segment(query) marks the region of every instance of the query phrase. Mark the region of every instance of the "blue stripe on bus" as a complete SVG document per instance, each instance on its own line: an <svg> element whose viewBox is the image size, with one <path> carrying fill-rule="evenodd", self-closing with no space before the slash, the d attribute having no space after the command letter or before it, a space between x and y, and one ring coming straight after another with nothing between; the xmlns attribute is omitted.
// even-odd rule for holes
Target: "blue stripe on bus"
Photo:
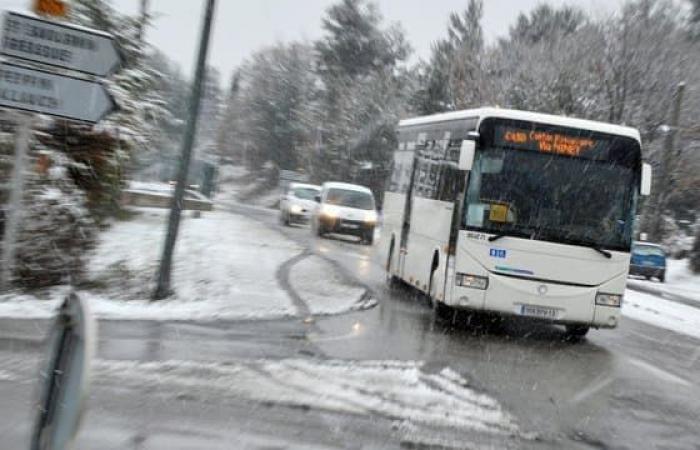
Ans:
<svg viewBox="0 0 700 450"><path fill-rule="evenodd" d="M514 268L503 266L495 266L495 270L507 272L509 272L521 274L534 275L534 272L527 270Z"/></svg>

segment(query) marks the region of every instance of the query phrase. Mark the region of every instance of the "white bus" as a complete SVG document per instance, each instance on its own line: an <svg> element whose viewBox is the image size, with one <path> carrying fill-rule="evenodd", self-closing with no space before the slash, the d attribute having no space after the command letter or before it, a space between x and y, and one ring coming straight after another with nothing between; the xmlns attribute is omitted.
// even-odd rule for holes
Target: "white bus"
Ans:
<svg viewBox="0 0 700 450"><path fill-rule="evenodd" d="M531 317L566 325L567 332L580 338L591 328L615 328L618 324L630 258L636 207L640 195L648 195L651 187L651 166L642 162L640 136L636 129L591 121L513 110L482 108L403 120L398 127L399 144L383 205L384 218L383 247L388 275L392 282L398 279L427 294L435 309L456 308Z"/></svg>

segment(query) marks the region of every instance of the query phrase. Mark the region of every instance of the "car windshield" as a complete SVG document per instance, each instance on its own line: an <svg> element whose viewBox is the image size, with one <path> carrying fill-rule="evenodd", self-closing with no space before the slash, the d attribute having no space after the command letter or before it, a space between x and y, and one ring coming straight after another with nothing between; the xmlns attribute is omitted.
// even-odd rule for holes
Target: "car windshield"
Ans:
<svg viewBox="0 0 700 450"><path fill-rule="evenodd" d="M640 256L656 256L665 257L665 252L660 248L655 246L645 245L635 245L633 248L633 254Z"/></svg>
<svg viewBox="0 0 700 450"><path fill-rule="evenodd" d="M334 205L365 210L374 210L374 200L372 195L368 193L360 191L344 189L332 188L327 193L325 202L330 205Z"/></svg>
<svg viewBox="0 0 700 450"><path fill-rule="evenodd" d="M292 192L294 197L305 200L314 200L317 195L318 195L320 191L319 189L300 187L296 187L298 188L294 188Z"/></svg>

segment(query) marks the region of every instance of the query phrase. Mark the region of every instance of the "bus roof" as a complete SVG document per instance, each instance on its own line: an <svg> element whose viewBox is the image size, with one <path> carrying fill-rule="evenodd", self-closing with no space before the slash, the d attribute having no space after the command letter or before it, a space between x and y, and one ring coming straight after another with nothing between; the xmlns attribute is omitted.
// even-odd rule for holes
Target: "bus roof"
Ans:
<svg viewBox="0 0 700 450"><path fill-rule="evenodd" d="M489 117L501 118L535 122L588 130L609 134L629 137L641 142L640 134L637 129L630 127L589 120L518 110L485 107L476 109L456 111L406 119L399 121L399 127L408 127L416 125L425 125L433 123L456 121L461 119L476 118L480 120Z"/></svg>

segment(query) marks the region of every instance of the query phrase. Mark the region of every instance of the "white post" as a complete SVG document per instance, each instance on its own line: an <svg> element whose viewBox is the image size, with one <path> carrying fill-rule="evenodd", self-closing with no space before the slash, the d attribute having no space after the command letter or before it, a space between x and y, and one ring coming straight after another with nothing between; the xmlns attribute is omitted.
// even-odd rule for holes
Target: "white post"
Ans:
<svg viewBox="0 0 700 450"><path fill-rule="evenodd" d="M16 241L22 214L22 203L24 191L25 173L29 141L32 123L32 116L28 114L18 113L18 121L15 139L15 154L11 185L11 189L5 223L2 253L2 267L0 271L0 289L7 290L11 287L12 275L15 261Z"/></svg>

